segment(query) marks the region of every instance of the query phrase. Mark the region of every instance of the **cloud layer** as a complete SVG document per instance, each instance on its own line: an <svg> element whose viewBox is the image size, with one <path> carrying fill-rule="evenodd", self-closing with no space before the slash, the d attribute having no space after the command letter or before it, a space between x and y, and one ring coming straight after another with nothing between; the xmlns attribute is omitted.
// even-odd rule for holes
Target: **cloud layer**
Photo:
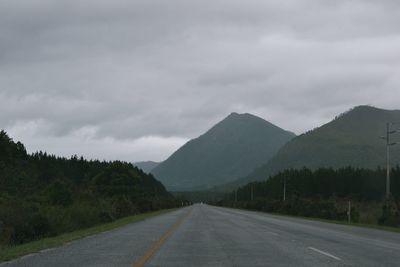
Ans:
<svg viewBox="0 0 400 267"><path fill-rule="evenodd" d="M286 129L300 133L328 121L338 114L355 105L370 104L389 109L399 108L400 72L400 3L394 0L374 1L370 0L346 1L291 0L287 1L269 0L210 0L198 1L174 0L166 1L158 0L70 1L32 0L23 2L7 0L0 3L0 128L5 128L14 138L24 142L30 151L41 149L61 155L82 154L90 158L134 160L162 160L186 141L200 134L232 111L254 113Z"/></svg>

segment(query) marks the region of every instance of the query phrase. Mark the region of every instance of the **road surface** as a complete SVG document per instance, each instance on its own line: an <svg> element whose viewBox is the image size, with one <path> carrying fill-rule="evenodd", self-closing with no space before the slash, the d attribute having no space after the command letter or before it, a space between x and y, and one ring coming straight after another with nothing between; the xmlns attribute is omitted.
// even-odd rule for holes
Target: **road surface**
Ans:
<svg viewBox="0 0 400 267"><path fill-rule="evenodd" d="M400 234L369 229L271 215L263 213L222 208L199 204L185 208L111 231L96 235L39 253L26 256L11 262L0 264L1 267L28 266L40 267L53 266L216 266L372 266L400 266Z"/></svg>

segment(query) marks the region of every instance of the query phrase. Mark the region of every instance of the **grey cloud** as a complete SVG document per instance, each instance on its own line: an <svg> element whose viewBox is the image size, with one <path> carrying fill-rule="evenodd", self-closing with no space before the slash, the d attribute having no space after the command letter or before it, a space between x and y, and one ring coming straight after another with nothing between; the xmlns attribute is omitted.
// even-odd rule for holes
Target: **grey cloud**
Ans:
<svg viewBox="0 0 400 267"><path fill-rule="evenodd" d="M186 140L199 135L232 111L253 113L289 130L300 133L328 121L346 109L359 104L371 104L386 108L397 108L400 79L400 3L393 0L375 1L371 0L337 1L220 0L212 1L161 0L71 1L30 0L23 3L9 0L0 2L0 125L28 144L28 148L50 150L64 155L73 151L92 157L132 159L163 159ZM151 147L151 153L144 152L146 146ZM102 144L105 148L102 153L98 148Z"/></svg>

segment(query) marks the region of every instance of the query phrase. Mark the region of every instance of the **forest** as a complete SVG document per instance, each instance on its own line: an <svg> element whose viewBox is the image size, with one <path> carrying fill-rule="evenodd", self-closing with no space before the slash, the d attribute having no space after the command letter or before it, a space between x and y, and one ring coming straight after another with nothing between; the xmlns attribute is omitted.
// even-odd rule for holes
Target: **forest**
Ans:
<svg viewBox="0 0 400 267"><path fill-rule="evenodd" d="M82 157L73 156L69 158L59 157L42 152L28 154L23 144L12 140L5 131L0 131L0 246L16 245L49 236L53 236L63 233L115 220L122 217L139 213L180 206L182 202L167 192L163 185L152 176L135 167L129 163L117 161L111 162L92 160L86 160Z"/></svg>
<svg viewBox="0 0 400 267"><path fill-rule="evenodd" d="M381 224L391 226L400 226L400 167L397 166L391 170L391 195L390 199L385 199L386 170L379 168L375 170L362 169L349 167L337 169L329 168L323 168L312 170L306 168L286 170L279 173L264 181L250 183L226 195L223 200L216 203L218 205L291 215L336 220L347 220L348 204L350 200L351 221L370 224ZM285 190L285 201L283 200Z"/></svg>

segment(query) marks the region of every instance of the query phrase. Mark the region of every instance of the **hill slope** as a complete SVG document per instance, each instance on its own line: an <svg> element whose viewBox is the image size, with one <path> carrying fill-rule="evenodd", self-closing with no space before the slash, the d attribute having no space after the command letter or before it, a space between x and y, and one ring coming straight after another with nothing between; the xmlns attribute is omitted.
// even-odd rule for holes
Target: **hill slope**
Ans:
<svg viewBox="0 0 400 267"><path fill-rule="evenodd" d="M150 173L153 169L159 165L159 162L149 161L144 161L140 162L136 162L132 164L137 167L142 170L142 171L146 173Z"/></svg>
<svg viewBox="0 0 400 267"><path fill-rule="evenodd" d="M386 122L400 122L400 110L385 110L367 106L359 106L339 116L332 121L318 128L296 137L286 144L280 150L272 159L249 175L232 183L230 187L244 184L250 181L266 179L267 177L285 169L307 167L313 169L324 167L330 167L337 168L352 165L350 166L374 169L378 166L385 166L386 158L386 150L385 141L379 138L386 134ZM394 164L400 164L400 145L391 147L391 162ZM393 140L400 141L400 133L392 135ZM400 124L396 124L398 129Z"/></svg>
<svg viewBox="0 0 400 267"><path fill-rule="evenodd" d="M236 177L244 176L268 160L278 151L281 146L294 137L293 133L284 130L258 117L248 114L241 114L233 113L217 124L204 134L197 138L190 141L179 149L165 161L155 168L152 172L169 190L188 190L209 188L216 185L232 181Z"/></svg>

